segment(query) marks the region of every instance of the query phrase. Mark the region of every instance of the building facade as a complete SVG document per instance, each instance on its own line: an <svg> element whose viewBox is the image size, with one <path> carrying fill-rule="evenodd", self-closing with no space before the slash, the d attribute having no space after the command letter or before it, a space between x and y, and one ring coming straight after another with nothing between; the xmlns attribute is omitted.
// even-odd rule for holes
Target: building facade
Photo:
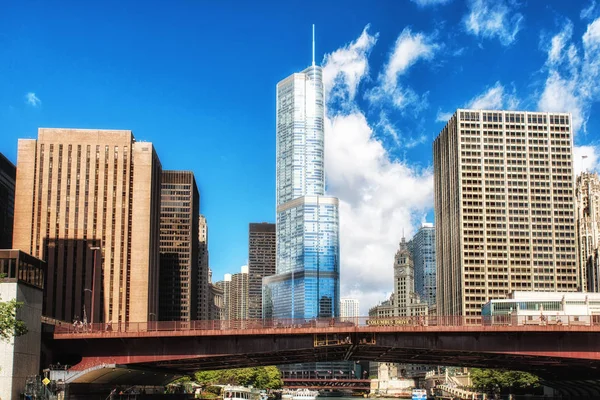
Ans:
<svg viewBox="0 0 600 400"><path fill-rule="evenodd" d="M577 177L576 182L577 220L577 226L579 249L579 261L581 286L583 290L590 292L600 292L600 258L599 254L600 248L600 180L597 173L583 172Z"/></svg>
<svg viewBox="0 0 600 400"><path fill-rule="evenodd" d="M402 238L394 258L394 283L393 292L389 299L374 307L369 310L369 316L379 318L405 316L409 317L418 316L424 316L428 315L428 304L420 298L419 294L415 291L414 266L412 255L407 242Z"/></svg>
<svg viewBox="0 0 600 400"><path fill-rule="evenodd" d="M248 319L248 309L249 287L249 279L248 266L242 266L241 273L233 274L231 278L231 289L229 295L229 299L226 299L229 310L229 320L242 321Z"/></svg>
<svg viewBox="0 0 600 400"><path fill-rule="evenodd" d="M198 259L199 215L199 194L193 172L187 171L172 171L164 170L162 174L161 197L160 244L159 321L189 321L198 319Z"/></svg>
<svg viewBox="0 0 600 400"><path fill-rule="evenodd" d="M41 260L18 250L0 250L0 300L5 301L15 300L23 305L16 310L16 318L24 322L27 332L23 335L6 339L0 338L0 399L20 399L26 385L27 378L38 374L40 370L42 331L41 321L45 270L46 264Z"/></svg>
<svg viewBox="0 0 600 400"><path fill-rule="evenodd" d="M210 291L209 266L208 235L208 227L206 218L202 215L199 215L198 256L198 320L211 320L209 308L211 307Z"/></svg>
<svg viewBox="0 0 600 400"><path fill-rule="evenodd" d="M249 223L249 243L248 260L249 282L248 309L248 319L262 319L262 278L276 274L276 225L271 223Z"/></svg>
<svg viewBox="0 0 600 400"><path fill-rule="evenodd" d="M458 109L433 143L434 169L437 284L437 315L479 316L483 305L489 300L502 298L511 291L576 291L579 286L575 220L571 114L510 111L487 111Z"/></svg>
<svg viewBox="0 0 600 400"><path fill-rule="evenodd" d="M38 139L20 139L18 145L18 151L13 246L47 262L47 274L44 306L44 315L69 322L76 317L82 317L84 304L94 304L88 322L145 322L158 312L159 244L161 165L152 143L136 142L131 131L113 130L47 129L39 128Z"/></svg>
<svg viewBox="0 0 600 400"><path fill-rule="evenodd" d="M263 314L266 318L287 318L308 319L318 317L339 317L339 226L338 199L325 196L324 143L324 93L321 67L315 65L313 59L313 65L301 72L292 75L278 83L276 105L276 153L277 257L276 274L264 279Z"/></svg>
<svg viewBox="0 0 600 400"><path fill-rule="evenodd" d="M425 223L408 243L414 265L414 288L416 293L420 296L421 300L425 302L431 307L436 304L436 266L435 243L435 230L433 224Z"/></svg>
<svg viewBox="0 0 600 400"><path fill-rule="evenodd" d="M14 214L15 189L16 173L16 168L4 155L0 153L0 249L12 249Z"/></svg>
<svg viewBox="0 0 600 400"><path fill-rule="evenodd" d="M340 299L340 317L342 321L358 322L358 318L360 317L359 302L357 299L345 298Z"/></svg>

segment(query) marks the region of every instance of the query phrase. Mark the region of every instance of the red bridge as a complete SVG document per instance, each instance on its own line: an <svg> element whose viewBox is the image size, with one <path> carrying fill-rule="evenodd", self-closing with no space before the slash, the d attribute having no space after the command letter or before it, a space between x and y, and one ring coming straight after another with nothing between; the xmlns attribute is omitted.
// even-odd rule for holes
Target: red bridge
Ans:
<svg viewBox="0 0 600 400"><path fill-rule="evenodd" d="M114 326L100 324L84 327L62 324L55 326L53 345L56 361L71 365L70 372L75 374L74 382L109 380L111 371L129 376L128 383L136 383L131 372L145 371L141 374L171 376L191 373L195 371L267 365L345 360L351 360L516 369L532 372L548 380L600 379L600 326L581 317L563 317L563 322L552 324L530 324L525 320L494 321L494 324L475 324L461 317L437 317L410 319L405 316L385 319L361 318L351 323L336 320L316 321L208 321L131 323Z"/></svg>

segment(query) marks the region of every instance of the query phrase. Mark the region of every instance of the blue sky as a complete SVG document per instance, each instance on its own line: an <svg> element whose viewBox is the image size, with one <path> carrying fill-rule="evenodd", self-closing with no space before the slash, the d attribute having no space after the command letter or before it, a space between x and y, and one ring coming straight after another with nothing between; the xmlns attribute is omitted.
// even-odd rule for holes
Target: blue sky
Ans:
<svg viewBox="0 0 600 400"><path fill-rule="evenodd" d="M431 143L456 107L503 108L573 112L575 124L576 168L581 168L581 154L587 154L586 167L597 169L599 158L600 38L600 6L593 1L439 0L311 2L175 1L118 2L44 1L0 2L0 151L16 162L17 138L36 138L38 127L132 129L137 139L154 142L164 169L194 170L201 193L201 211L208 218L211 267L216 281L246 263L248 222L275 221L275 85L279 80L308 66L311 60L311 24L317 24L317 58L324 67L328 102L326 153L328 192L341 199L342 295L360 298L362 311L386 298L391 290L393 256L403 231L409 238L423 220L432 221L433 196Z"/></svg>

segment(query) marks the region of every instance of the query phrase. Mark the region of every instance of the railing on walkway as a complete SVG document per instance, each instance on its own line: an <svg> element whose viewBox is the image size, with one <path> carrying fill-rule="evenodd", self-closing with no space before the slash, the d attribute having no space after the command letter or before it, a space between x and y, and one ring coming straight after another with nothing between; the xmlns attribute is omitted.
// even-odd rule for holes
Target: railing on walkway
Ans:
<svg viewBox="0 0 600 400"><path fill-rule="evenodd" d="M583 327L588 327L592 330L596 331L600 330L600 321L593 316L569 315L571 316L541 315L533 316L521 315L513 316L476 317L446 316L396 317L377 318L373 317L355 317L350 322L347 318L303 319L274 319L236 320L160 321L116 323L98 323L90 324L77 321L70 323L49 319L43 322L55 324L55 334L82 334L97 333L140 332L204 331L218 330L285 329L316 328L336 328L342 331L346 330L350 332L356 328L367 327L394 327L394 330L404 330L408 331L427 330L431 327L483 327L493 331L495 327L516 327L520 330L568 330L573 326L579 330Z"/></svg>

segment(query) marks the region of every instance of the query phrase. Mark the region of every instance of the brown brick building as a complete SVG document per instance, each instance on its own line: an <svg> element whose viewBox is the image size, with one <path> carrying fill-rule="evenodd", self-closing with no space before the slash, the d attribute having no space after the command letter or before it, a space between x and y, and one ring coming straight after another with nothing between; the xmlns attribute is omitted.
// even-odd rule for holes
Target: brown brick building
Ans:
<svg viewBox="0 0 600 400"><path fill-rule="evenodd" d="M161 165L152 143L136 142L130 130L95 130L39 128L38 139L19 139L18 149L13 246L45 260L48 268L45 293L44 315L68 321L77 316L82 317L84 304L94 304L93 321L130 322L146 321L158 313L159 244Z"/></svg>

